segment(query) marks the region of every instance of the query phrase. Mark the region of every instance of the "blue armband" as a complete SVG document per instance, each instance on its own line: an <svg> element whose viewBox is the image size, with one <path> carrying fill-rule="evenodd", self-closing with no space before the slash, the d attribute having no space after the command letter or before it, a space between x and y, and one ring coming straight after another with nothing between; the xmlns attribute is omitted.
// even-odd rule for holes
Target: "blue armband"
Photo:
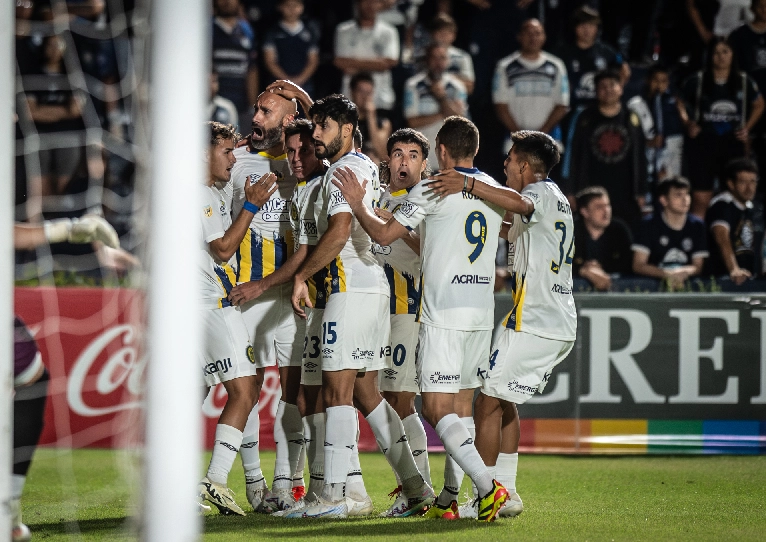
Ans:
<svg viewBox="0 0 766 542"><path fill-rule="evenodd" d="M243 208L247 211L251 212L255 214L259 211L259 207L252 203L248 201L245 201Z"/></svg>

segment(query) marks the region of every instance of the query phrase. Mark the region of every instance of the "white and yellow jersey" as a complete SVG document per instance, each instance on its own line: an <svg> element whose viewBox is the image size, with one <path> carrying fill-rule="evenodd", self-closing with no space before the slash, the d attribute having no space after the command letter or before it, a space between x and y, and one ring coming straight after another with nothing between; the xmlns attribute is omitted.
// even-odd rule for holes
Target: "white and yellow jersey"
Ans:
<svg viewBox="0 0 766 542"><path fill-rule="evenodd" d="M534 203L534 210L530 218L515 215L508 235L509 245L509 263L514 301L513 309L505 318L504 325L508 328L555 340L572 341L576 338L577 317L572 291L573 286L571 262L575 252L573 218L568 200L553 181L548 179L528 185L520 194Z"/></svg>
<svg viewBox="0 0 766 542"><path fill-rule="evenodd" d="M236 283L236 259L234 255L228 262L220 262L210 249L209 243L224 236L225 232L232 224L231 213L225 197L215 186L202 186L202 210L201 217L203 237L201 247L203 254L202 258L201 279L203 306L207 308L219 308L230 306L227 296Z"/></svg>
<svg viewBox="0 0 766 542"><path fill-rule="evenodd" d="M297 183L294 190L291 206L290 217L296 251L301 244L314 246L317 242L317 233L316 220L314 214L314 206L317 195L322 185L323 172L308 180ZM321 309L325 307L327 296L325 281L327 274L327 269L323 268L307 280L309 291L309 296L314 308ZM319 283L319 289L316 288Z"/></svg>
<svg viewBox="0 0 766 542"><path fill-rule="evenodd" d="M465 192L439 198L428 187L427 182L422 182L413 188L394 214L395 219L411 231L420 224L421 246L421 270L420 288L421 300L418 316L418 321L435 327L468 331L493 329L495 260L497 241L504 212L501 208ZM500 186L494 179L475 168L454 168L462 173L494 186Z"/></svg>
<svg viewBox="0 0 766 542"><path fill-rule="evenodd" d="M372 250L382 266L388 282L390 294L390 314L416 314L420 299L419 285L420 269L420 256L413 251L403 240L399 239L388 246L383 246L373 243ZM391 193L387 189L381 196L379 208L394 213L402 202L406 200L411 188Z"/></svg>
<svg viewBox="0 0 766 542"><path fill-rule="evenodd" d="M388 295L387 283L381 267L371 250L371 239L355 218L352 218L351 232L347 241L336 258L328 266L329 275L327 278L329 294L343 292L380 293ZM351 151L342 157L328 169L323 178L321 188L318 193L314 208L317 227L318 240L327 231L329 218L334 215L342 212L353 213L340 190L332 182L334 171L339 168L349 168L353 170L359 182L368 181L364 203L370 209L377 205L380 195L380 186L377 166L365 155Z"/></svg>
<svg viewBox="0 0 766 542"><path fill-rule="evenodd" d="M235 149L234 154L237 160L231 172L232 215L237 217L245 202L245 182L253 183L270 172L277 174L277 189L252 219L249 232L244 238L237 252L238 274L237 283L243 283L264 278L281 267L293 250L292 228L290 222L290 212L291 200L297 180L290 172L286 154L279 156L272 156L264 152L251 152L246 146Z"/></svg>

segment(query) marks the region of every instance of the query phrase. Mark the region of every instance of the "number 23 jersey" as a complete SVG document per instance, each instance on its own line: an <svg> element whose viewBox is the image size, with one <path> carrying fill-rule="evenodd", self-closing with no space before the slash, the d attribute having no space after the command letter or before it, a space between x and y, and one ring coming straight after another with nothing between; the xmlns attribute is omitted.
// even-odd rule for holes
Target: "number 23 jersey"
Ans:
<svg viewBox="0 0 766 542"><path fill-rule="evenodd" d="M572 290L572 260L574 256L574 230L571 210L567 199L553 181L548 179L527 185L520 194L534 203L535 209L528 218L515 214L508 234L509 248L509 259L514 305L504 322L505 327L546 338L565 341L575 341L577 320Z"/></svg>
<svg viewBox="0 0 766 542"><path fill-rule="evenodd" d="M465 192L439 198L427 186L428 181L423 181L413 188L394 214L395 219L410 230L420 225L421 245L421 301L418 321L435 327L465 331L488 330L494 327L494 295L495 258L501 222L504 212L501 208ZM493 186L499 186L495 180L475 168L454 168L462 173Z"/></svg>

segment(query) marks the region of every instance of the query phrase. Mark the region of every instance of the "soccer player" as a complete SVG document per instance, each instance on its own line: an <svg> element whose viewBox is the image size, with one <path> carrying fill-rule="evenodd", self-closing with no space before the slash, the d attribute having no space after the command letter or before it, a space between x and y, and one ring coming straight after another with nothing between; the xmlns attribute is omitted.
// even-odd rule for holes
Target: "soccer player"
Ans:
<svg viewBox="0 0 766 542"><path fill-rule="evenodd" d="M512 147L504 164L507 188L474 183L472 192L475 196L502 207L514 214L506 237L513 246L511 268L514 305L504 322L505 329L495 340L489 362L480 367L479 374L484 379L481 392L475 403L477 449L489 469L506 488L510 496L498 515L516 516L523 511L523 504L515 489L518 459L519 425L516 404L524 403L537 392L542 392L554 367L568 355L574 344L577 320L572 291L573 221L569 203L556 184L547 177L560 158L556 142L545 133L530 131L512 133ZM450 179L432 184L435 192L453 194L460 190L460 180ZM480 517L483 512L481 504L474 512Z"/></svg>
<svg viewBox="0 0 766 542"><path fill-rule="evenodd" d="M473 160L478 150L479 132L472 122L462 117L447 117L437 136L436 145L441 173L437 178L444 176L462 181L463 192L439 199L426 182L415 185L387 222L377 217L363 204L358 174L347 169L339 170L335 181L362 226L378 244L386 246L421 225L421 274L420 283L418 376L425 417L436 430L450 456L478 487L479 520L492 521L507 497L507 491L493 479L478 453L469 430L457 413L464 408L463 396L467 395L469 416L473 390L479 383L477 372L488 356L493 326L495 254L494 243L487 249L487 241L493 242L499 234L503 211L501 207L484 201L472 193L476 186L499 186L492 178L473 167ZM462 473L452 486L445 478L445 489L426 515L430 517L458 518L456 498Z"/></svg>
<svg viewBox="0 0 766 542"><path fill-rule="evenodd" d="M295 268L281 269L293 252L292 232L289 215L292 195L297 181L290 171L284 144L284 128L293 120L297 110L296 102L268 90L258 97L252 122L252 132L248 145L235 149L237 162L231 174L232 210L236 214L243 205L245 188L271 172L277 177L277 189L261 209L253 216L248 233L242 241L237 254L238 268L237 284L230 296L231 302L241 307L244 319L253 342L255 364L262 368L278 364L282 394L274 421L274 438L277 450L273 484L269 493L261 470L258 446L260 424L257 409L250 416L241 453L245 470L247 498L254 510L267 513L293 507L292 476L296 470L303 443L303 425L297 403L301 367L302 343L305 331L303 325L292 313L288 280Z"/></svg>
<svg viewBox="0 0 766 542"><path fill-rule="evenodd" d="M419 325L416 320L416 314L420 299L419 287L420 267L420 237L414 231L388 246L373 245L373 251L383 267L390 290L390 343L386 350L386 366L380 375L379 384L383 397L399 415L419 471L427 483L431 485L426 433L415 407L415 397L419 391L415 362ZM405 201L410 190L427 175L427 162L430 146L425 134L406 127L397 131L387 140L389 183L380 200L380 207L374 211L379 217L390 218L395 210ZM401 491L401 480L399 486L393 493L398 498L384 515L394 516L408 503Z"/></svg>
<svg viewBox="0 0 766 542"><path fill-rule="evenodd" d="M10 509L12 525L11 540L15 542L26 542L31 540L31 531L22 521L20 501L33 455L42 432L49 377L33 335L20 318L14 316L14 380L13 427L13 465L12 469ZM14 249L28 250L47 243L67 242L80 244L98 241L113 249L119 248L119 238L113 227L101 217L94 215L86 215L79 219L62 219L46 221L41 225L14 223Z"/></svg>
<svg viewBox="0 0 766 542"><path fill-rule="evenodd" d="M200 495L218 508L221 513L244 515L227 485L227 478L242 442L244 429L249 415L257 403L263 379L263 370L256 365L248 331L239 308L231 305L227 298L236 280L236 251L247 232L252 217L276 189L272 174L245 188L246 201L234 222L221 189L229 182L232 168L236 161L234 149L238 136L232 126L209 121L210 139L206 158L208 165L208 175L205 186L201 187L203 201L201 214L204 258L200 274L202 291L205 344L200 357L205 383L211 387L221 382L228 393L228 398L217 425L212 457L206 475L199 485Z"/></svg>
<svg viewBox="0 0 766 542"><path fill-rule="evenodd" d="M432 502L433 493L418 471L398 415L380 395L377 384L377 371L383 367L385 347L388 343L388 289L382 269L372 253L370 238L357 224L342 194L332 182L333 172L344 168L372 181L360 199L370 212L380 195L377 167L365 156L354 151L353 140L358 120L357 107L344 96L335 94L317 101L310 109L317 157L328 159L331 165L324 177L315 204L318 240L316 247L295 275L292 298L293 308L300 317L306 317L303 306L311 306L306 279L324 267L329 266L328 288L329 295L322 319L322 388L326 419L324 486L316 505L290 513L286 517L345 517L349 515L368 515L372 510L372 503L365 489L363 495L358 494L357 483L347 483L347 475L357 447L358 420L354 403L366 417L389 462L402 480L403 491L409 500L404 516L418 511Z"/></svg>

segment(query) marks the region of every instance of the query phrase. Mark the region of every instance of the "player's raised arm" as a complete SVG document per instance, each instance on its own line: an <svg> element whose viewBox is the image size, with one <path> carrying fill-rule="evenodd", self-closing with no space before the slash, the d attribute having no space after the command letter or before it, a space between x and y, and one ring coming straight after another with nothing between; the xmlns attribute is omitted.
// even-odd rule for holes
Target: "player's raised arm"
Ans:
<svg viewBox="0 0 766 542"><path fill-rule="evenodd" d="M477 179L453 169L450 169L428 178L428 187L441 197L462 192L475 196L499 206L508 211L526 216L530 215L534 210L534 203L512 188L497 186L492 186Z"/></svg>
<svg viewBox="0 0 766 542"><path fill-rule="evenodd" d="M387 222L377 216L364 204L363 199L366 193L365 188L368 181L364 180L361 185L352 169L346 168L338 168L334 172L333 184L338 187L362 227L372 240L381 245L388 246L396 240L408 235L408 230L392 217Z"/></svg>

